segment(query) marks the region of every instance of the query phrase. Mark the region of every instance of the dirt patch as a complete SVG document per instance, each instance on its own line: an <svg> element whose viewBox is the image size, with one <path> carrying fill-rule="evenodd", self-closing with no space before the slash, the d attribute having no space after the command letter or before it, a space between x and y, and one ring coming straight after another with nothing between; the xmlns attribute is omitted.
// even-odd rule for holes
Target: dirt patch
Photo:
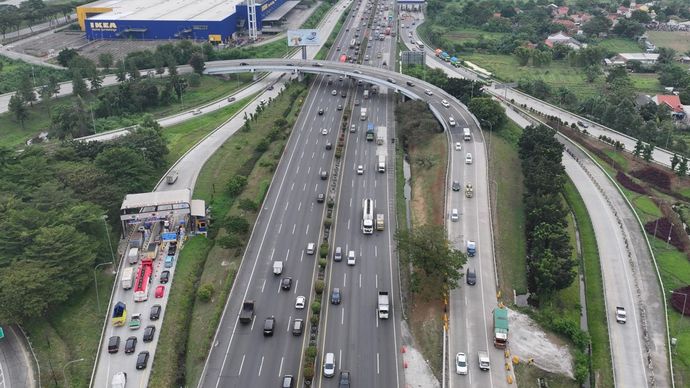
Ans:
<svg viewBox="0 0 690 388"><path fill-rule="evenodd" d="M520 358L521 362L527 362L530 358L534 360L534 363L538 368L548 372L567 376L574 380L573 369L573 360L568 346L558 337L542 330L538 324L526 315L516 311L510 310L509 315L510 339L510 348L511 354Z"/></svg>
<svg viewBox="0 0 690 388"><path fill-rule="evenodd" d="M445 187L447 160L447 146L445 134L433 134L425 144L410 147L412 184L411 212L413 225L422 225L426 224L443 225L445 210Z"/></svg>
<svg viewBox="0 0 690 388"><path fill-rule="evenodd" d="M412 333L421 352L431 370L435 376L440 376L442 367L442 352L443 330L442 316L444 307L441 300L430 298L425 296L426 292L423 289L419 294L415 294L412 300L409 318Z"/></svg>

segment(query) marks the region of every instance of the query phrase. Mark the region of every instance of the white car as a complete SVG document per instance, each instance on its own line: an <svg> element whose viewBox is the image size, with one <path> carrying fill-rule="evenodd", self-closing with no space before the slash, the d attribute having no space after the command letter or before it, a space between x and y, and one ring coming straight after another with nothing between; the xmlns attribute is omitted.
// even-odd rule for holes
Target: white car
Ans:
<svg viewBox="0 0 690 388"><path fill-rule="evenodd" d="M442 106L446 108L449 108L449 103L448 101L444 99L444 100L441 101Z"/></svg>
<svg viewBox="0 0 690 388"><path fill-rule="evenodd" d="M350 250L348 254L347 261L347 265L355 265L356 260L355 253L353 250Z"/></svg>
<svg viewBox="0 0 690 388"><path fill-rule="evenodd" d="M303 296L297 296L295 304L295 308L298 309L303 309L305 306L306 298Z"/></svg>
<svg viewBox="0 0 690 388"><path fill-rule="evenodd" d="M364 171L364 169L363 165L358 165L356 170L358 175L363 175Z"/></svg>
<svg viewBox="0 0 690 388"><path fill-rule="evenodd" d="M456 142L455 145L455 150L457 151L461 151L462 147L461 146L461 142Z"/></svg>
<svg viewBox="0 0 690 388"><path fill-rule="evenodd" d="M459 352L461 353L457 353L456 358L455 365L456 363L456 373L462 375L467 375L468 373L467 357L466 357L465 353Z"/></svg>
<svg viewBox="0 0 690 388"><path fill-rule="evenodd" d="M471 153L467 153L466 155L465 162L467 164L472 164L472 155Z"/></svg>
<svg viewBox="0 0 690 388"><path fill-rule="evenodd" d="M321 134L324 135L328 135L328 129L326 128L324 128L321 130Z"/></svg>
<svg viewBox="0 0 690 388"><path fill-rule="evenodd" d="M431 90L428 89L424 89L426 90L424 91L426 95L430 96L434 94L433 93Z"/></svg>
<svg viewBox="0 0 690 388"><path fill-rule="evenodd" d="M267 100L265 99L261 99L260 102L261 105L263 105L267 104Z"/></svg>
<svg viewBox="0 0 690 388"><path fill-rule="evenodd" d="M459 221L459 213L457 208L453 208L451 212L451 220L452 222L456 222Z"/></svg>
<svg viewBox="0 0 690 388"><path fill-rule="evenodd" d="M201 109L197 109L193 111L192 112L193 115L198 115L202 113Z"/></svg>
<svg viewBox="0 0 690 388"><path fill-rule="evenodd" d="M332 90L331 94L334 96L338 95L337 94L337 90L333 89L335 90Z"/></svg>
<svg viewBox="0 0 690 388"><path fill-rule="evenodd" d="M456 122L454 118L455 117L450 116L449 119L449 125L452 126L456 126Z"/></svg>

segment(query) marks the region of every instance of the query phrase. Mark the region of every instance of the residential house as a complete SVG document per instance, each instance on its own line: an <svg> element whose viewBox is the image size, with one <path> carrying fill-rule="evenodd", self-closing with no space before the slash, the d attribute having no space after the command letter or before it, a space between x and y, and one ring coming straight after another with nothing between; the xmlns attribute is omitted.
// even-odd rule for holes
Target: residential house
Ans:
<svg viewBox="0 0 690 388"><path fill-rule="evenodd" d="M551 48L558 44L566 45L576 50L578 50L587 46L586 44L582 43L575 39L561 32L550 36L544 41L545 45Z"/></svg>
<svg viewBox="0 0 690 388"><path fill-rule="evenodd" d="M660 106L665 105L670 108L672 117L676 119L681 120L685 118L686 114L680 100L679 96L674 94L668 95L657 94L653 99L656 104Z"/></svg>
<svg viewBox="0 0 690 388"><path fill-rule="evenodd" d="M635 61L640 63L643 65L655 65L658 59L659 54L651 53L620 53L610 59L610 61L613 65L620 64L627 64L628 62Z"/></svg>
<svg viewBox="0 0 690 388"><path fill-rule="evenodd" d="M569 33L573 33L577 32L578 28L574 21L567 19L557 19L552 21L554 24L558 24L564 26Z"/></svg>

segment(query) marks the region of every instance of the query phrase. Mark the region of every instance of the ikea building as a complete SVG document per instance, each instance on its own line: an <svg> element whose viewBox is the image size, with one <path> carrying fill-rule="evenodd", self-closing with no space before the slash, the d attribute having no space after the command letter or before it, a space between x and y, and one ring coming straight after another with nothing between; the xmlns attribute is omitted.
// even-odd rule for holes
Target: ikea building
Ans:
<svg viewBox="0 0 690 388"><path fill-rule="evenodd" d="M159 40L182 39L204 40L217 43L226 42L237 32L245 29L248 24L248 6L244 0L101 0L78 7L76 11L79 24L89 40L110 39ZM264 21L280 19L300 2L293 0L256 0L256 9L257 29L261 30Z"/></svg>

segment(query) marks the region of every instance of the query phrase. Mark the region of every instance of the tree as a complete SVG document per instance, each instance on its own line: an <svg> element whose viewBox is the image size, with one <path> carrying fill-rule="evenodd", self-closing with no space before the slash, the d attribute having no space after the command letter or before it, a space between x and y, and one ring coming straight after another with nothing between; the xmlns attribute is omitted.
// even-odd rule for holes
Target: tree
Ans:
<svg viewBox="0 0 690 388"><path fill-rule="evenodd" d="M194 53L191 57L189 63L192 67L195 73L202 75L205 68L205 63L203 55L200 53Z"/></svg>
<svg viewBox="0 0 690 388"><path fill-rule="evenodd" d="M72 80L73 94L80 97L85 97L87 94L87 88L86 83L82 77L82 72L78 69L74 69L72 73Z"/></svg>
<svg viewBox="0 0 690 388"><path fill-rule="evenodd" d="M177 96L179 101L181 101L182 96L186 90L188 85L186 80L184 78L177 75L172 75L169 77L169 81L172 87L172 88Z"/></svg>
<svg viewBox="0 0 690 388"><path fill-rule="evenodd" d="M77 50L69 48L64 48L64 49L60 51L57 57L57 60L60 65L64 67L68 67L70 62L79 55L77 51Z"/></svg>
<svg viewBox="0 0 690 388"><path fill-rule="evenodd" d="M577 102L577 96L568 88L562 86L557 89L556 94L559 104L566 106L574 106Z"/></svg>
<svg viewBox="0 0 690 388"><path fill-rule="evenodd" d="M21 124L22 128L24 128L24 122L28 117L28 110L25 103L19 95L19 94L11 95L8 106L9 111L13 114L16 120Z"/></svg>
<svg viewBox="0 0 690 388"><path fill-rule="evenodd" d="M165 58L159 55L155 55L157 56L154 56L154 63L155 71L157 75L161 75L164 74L165 70Z"/></svg>
<svg viewBox="0 0 690 388"><path fill-rule="evenodd" d="M90 90L96 93L96 95L101 88L103 83L103 76L99 75L98 71L93 71L89 76Z"/></svg>
<svg viewBox="0 0 690 388"><path fill-rule="evenodd" d="M468 108L477 118L482 125L488 126L488 130L497 130L501 128L507 120L504 108L496 101L495 101L490 98L473 98L469 103Z"/></svg>
<svg viewBox="0 0 690 388"><path fill-rule="evenodd" d="M520 66L526 66L529 62L529 61L532 56L531 50L527 48L523 47L519 47L515 49L514 54L516 57Z"/></svg>
<svg viewBox="0 0 690 388"><path fill-rule="evenodd" d="M51 91L49 84L48 86L47 84L42 86L39 90L39 96L41 100L44 104L49 105L52 97L53 96L52 89Z"/></svg>
<svg viewBox="0 0 690 388"><path fill-rule="evenodd" d="M439 226L426 224L411 230L400 230L396 233L395 238L402 256L411 261L415 268L421 271L429 278L438 285L437 290L439 294L456 287L461 276L460 270L467 260L466 256L460 251L453 248L448 240L444 229Z"/></svg>
<svg viewBox="0 0 690 388"><path fill-rule="evenodd" d="M127 60L125 64L127 71L128 74L130 79L135 80L139 79L141 76L141 74L139 70L135 61L133 60Z"/></svg>
<svg viewBox="0 0 690 388"><path fill-rule="evenodd" d="M236 197L240 195L246 186L248 181L246 176L240 175L235 175L228 180L227 188L228 194L232 197Z"/></svg>
<svg viewBox="0 0 690 388"><path fill-rule="evenodd" d="M177 67L177 63L175 57L171 55L172 56L168 56L166 60L168 68L168 75L170 76L174 76L178 75Z"/></svg>
<svg viewBox="0 0 690 388"><path fill-rule="evenodd" d="M127 77L127 73L125 65L123 61L122 60L118 60L115 65L116 67L116 78L118 82L122 82L126 81Z"/></svg>
<svg viewBox="0 0 690 388"><path fill-rule="evenodd" d="M645 148L643 142L642 144L642 140L638 139L635 146L633 151L633 155L636 157L640 157L644 148Z"/></svg>
<svg viewBox="0 0 690 388"><path fill-rule="evenodd" d="M659 56L657 60L657 63L662 64L670 64L674 63L674 61L676 53L674 49L667 47L660 47L657 49Z"/></svg>
<svg viewBox="0 0 690 388"><path fill-rule="evenodd" d="M587 22L583 24L582 29L585 34L590 35L597 35L601 33L607 32L611 27L612 21L602 14L598 14L593 17Z"/></svg>
<svg viewBox="0 0 690 388"><path fill-rule="evenodd" d="M682 177L687 175L688 169L688 159L684 156L683 156L681 161L676 172L677 175Z"/></svg>
<svg viewBox="0 0 690 388"><path fill-rule="evenodd" d="M114 62L114 58L112 54L113 53L106 52L104 53L99 54L98 59L99 66L105 69L106 72L108 72L110 68L113 64Z"/></svg>
<svg viewBox="0 0 690 388"><path fill-rule="evenodd" d="M653 20L652 19L648 12L643 11L639 10L635 10L633 11L632 11L629 19L632 20L636 21L643 24L647 24L651 22Z"/></svg>
<svg viewBox="0 0 690 388"><path fill-rule="evenodd" d="M30 76L28 72L24 71L21 75L20 82L17 92L21 97L24 102L28 102L33 107L33 102L37 100L36 94L34 90Z"/></svg>
<svg viewBox="0 0 690 388"><path fill-rule="evenodd" d="M676 167L678 166L681 161L677 154L675 153L674 153L671 159L671 167L672 171L676 171Z"/></svg>
<svg viewBox="0 0 690 388"><path fill-rule="evenodd" d="M642 154L643 154L643 158L646 162L650 162L652 159L652 155L654 148L655 147L651 144L647 144L644 148Z"/></svg>
<svg viewBox="0 0 690 388"><path fill-rule="evenodd" d="M603 72L600 65L590 65L585 68L585 75L587 82L592 83L603 74Z"/></svg>
<svg viewBox="0 0 690 388"><path fill-rule="evenodd" d="M618 23L613 28L613 32L618 35L632 39L639 37L643 35L645 31L645 26L636 21L628 19L619 19Z"/></svg>

